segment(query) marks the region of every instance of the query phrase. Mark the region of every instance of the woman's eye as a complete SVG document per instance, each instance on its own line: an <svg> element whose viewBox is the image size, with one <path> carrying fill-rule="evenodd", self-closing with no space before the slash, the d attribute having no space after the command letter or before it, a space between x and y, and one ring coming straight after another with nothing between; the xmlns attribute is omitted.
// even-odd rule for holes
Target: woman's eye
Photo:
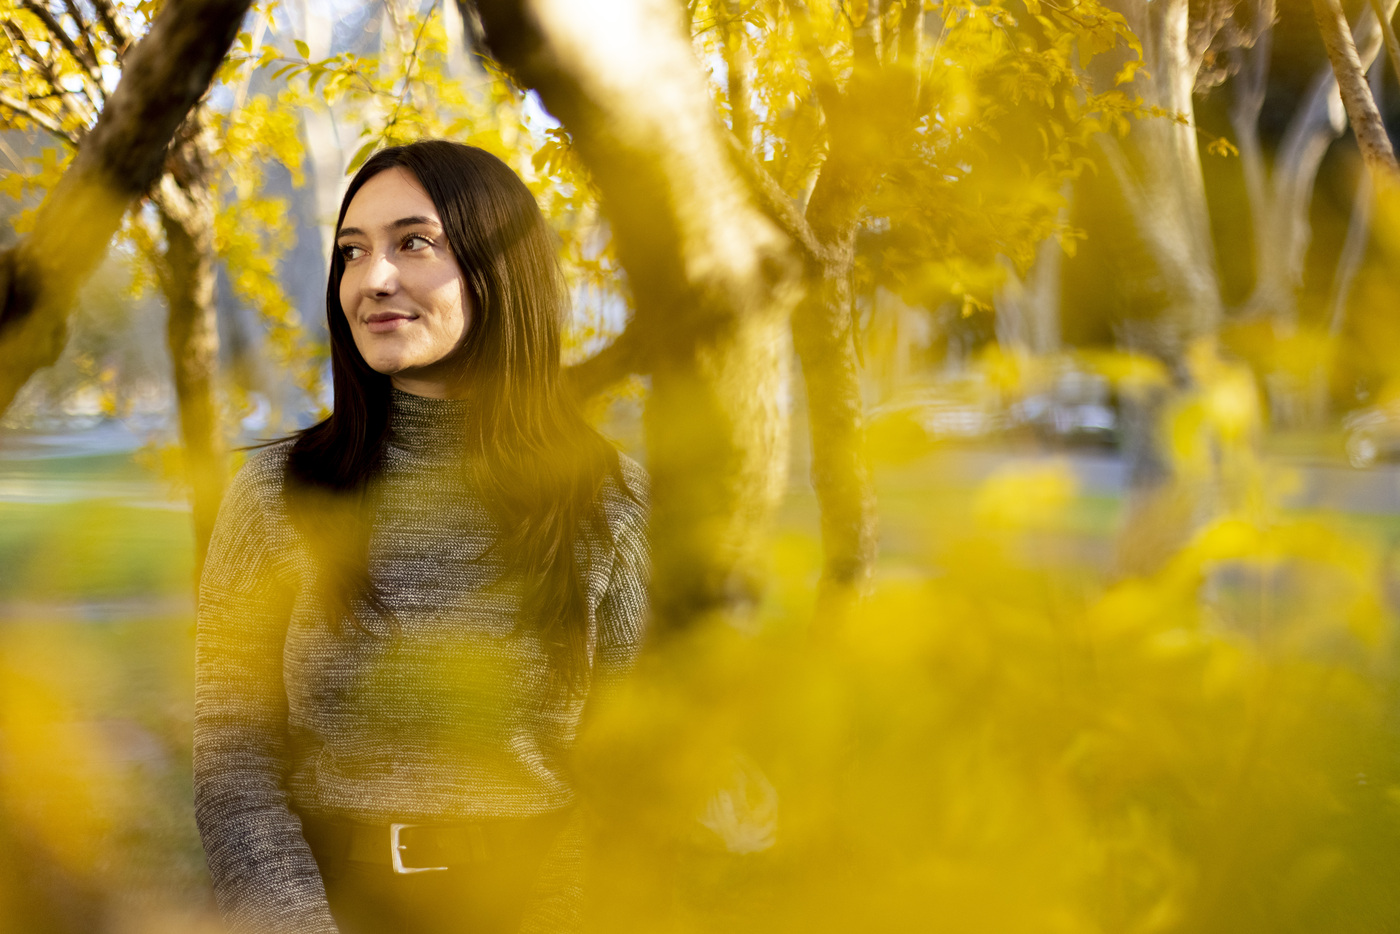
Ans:
<svg viewBox="0 0 1400 934"><path fill-rule="evenodd" d="M411 251L421 250L432 245L432 241L423 235L413 234L405 238L402 245L404 250Z"/></svg>
<svg viewBox="0 0 1400 934"><path fill-rule="evenodd" d="M344 244L337 246L341 256L346 262L356 259L364 252L362 248L358 246L350 244Z"/></svg>

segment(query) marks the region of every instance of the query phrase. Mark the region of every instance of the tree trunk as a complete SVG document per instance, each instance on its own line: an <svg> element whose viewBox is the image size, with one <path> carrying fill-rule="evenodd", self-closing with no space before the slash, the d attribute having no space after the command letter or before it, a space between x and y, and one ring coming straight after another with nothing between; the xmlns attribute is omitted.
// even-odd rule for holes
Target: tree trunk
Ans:
<svg viewBox="0 0 1400 934"><path fill-rule="evenodd" d="M831 136L830 151L811 194L805 216L807 228L796 241L815 240L817 254L807 257L808 291L793 320L794 343L801 359L807 395L812 449L811 480L820 505L824 562L820 607L845 594L863 592L870 582L878 547L878 513L865 447L863 406L853 328L853 276L859 212L893 157L905 149L917 120L915 109L919 87L923 7L916 3L902 3L893 42L883 35L885 4L872 1L853 29L853 73L842 95L829 88L823 100Z"/></svg>
<svg viewBox="0 0 1400 934"><path fill-rule="evenodd" d="M1122 5L1129 22L1142 41L1146 76L1140 71L1134 85L1146 102L1186 116L1186 125L1166 118L1139 118L1123 147L1114 138L1102 138L1102 148L1133 215L1139 233L1161 271L1169 302L1163 316L1179 334L1171 343L1183 346L1196 337L1213 334L1218 327L1222 306L1194 116L1192 93L1200 64L1199 52L1191 47L1188 0L1135 1Z"/></svg>
<svg viewBox="0 0 1400 934"><path fill-rule="evenodd" d="M1213 341L1224 313L1195 122L1193 92L1209 36L1191 29L1191 3L1185 0L1129 0L1119 6L1142 44L1145 65L1133 84L1145 102L1182 116L1182 121L1157 116L1138 120L1124 142L1103 136L1102 150L1132 215L1137 232L1159 271L1165 306L1156 315L1132 316L1120 322L1119 341L1128 350L1150 354L1163 361L1181 389L1187 382L1186 352L1198 341ZM1155 390L1123 397L1120 414L1121 449L1129 484L1117 545L1118 566L1125 574L1151 570L1176 548L1202 520L1198 489L1175 476L1161 421L1171 402L1171 390Z"/></svg>
<svg viewBox="0 0 1400 934"><path fill-rule="evenodd" d="M192 503L196 550L196 581L203 564L227 476L226 451L217 403L218 339L215 310L214 196L209 187L209 162L205 122L197 115L191 122L194 133L171 157L172 171L163 177L153 196L167 242L159 277L168 305L167 339L177 399L185 470Z"/></svg>
<svg viewBox="0 0 1400 934"><path fill-rule="evenodd" d="M755 207L733 165L700 68L685 34L680 9L662 0L619 0L605 17L590 5L564 0L484 0L463 11L470 30L479 26L490 51L523 85L537 89L544 103L568 128L598 187L635 300L635 330L652 382L646 415L649 467L652 476L653 612L658 636L687 628L707 617L746 617L755 605L764 579L764 542L785 482L788 425L778 403L787 379L784 328L797 297L795 264L785 238Z"/></svg>
<svg viewBox="0 0 1400 934"><path fill-rule="evenodd" d="M793 342L801 360L807 397L811 444L811 479L820 507L824 563L821 598L824 602L845 592L862 592L869 584L877 551L877 507L864 444L863 410L857 361L855 356L852 314L852 277L855 253L855 225L849 223L838 241L827 244L830 259L810 275L807 293L793 318Z"/></svg>
<svg viewBox="0 0 1400 934"><path fill-rule="evenodd" d="M0 254L0 413L4 412L33 372L56 361L64 345L67 315L76 291L97 267L130 202L145 193L161 176L170 139L207 89L236 34L250 0L169 0L157 15L148 35L124 58L122 78L94 127L84 138L70 168L40 208L34 231L15 247Z"/></svg>

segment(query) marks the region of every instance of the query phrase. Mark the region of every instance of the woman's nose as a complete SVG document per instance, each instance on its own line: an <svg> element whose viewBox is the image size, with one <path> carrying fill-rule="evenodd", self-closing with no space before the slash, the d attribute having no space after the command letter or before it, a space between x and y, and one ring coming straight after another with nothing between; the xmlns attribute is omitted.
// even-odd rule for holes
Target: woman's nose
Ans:
<svg viewBox="0 0 1400 934"><path fill-rule="evenodd" d="M397 288L397 269L387 256L381 253L375 253L370 256L368 266L361 281L361 286L363 293L373 295L385 295L390 294Z"/></svg>

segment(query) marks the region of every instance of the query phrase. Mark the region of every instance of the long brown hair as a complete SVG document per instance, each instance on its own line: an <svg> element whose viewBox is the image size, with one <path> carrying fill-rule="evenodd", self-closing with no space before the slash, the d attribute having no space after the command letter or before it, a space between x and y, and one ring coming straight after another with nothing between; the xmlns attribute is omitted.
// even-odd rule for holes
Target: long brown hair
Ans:
<svg viewBox="0 0 1400 934"><path fill-rule="evenodd" d="M380 150L354 176L341 203L337 233L354 194L374 175L398 166L415 176L438 211L447 241L461 270L474 318L458 354L471 399L467 454L486 501L504 531L498 548L531 585L526 602L526 619L536 621L570 686L581 688L586 664L586 592L574 542L587 522L607 530L597 506L597 490L610 473L626 491L615 449L585 421L560 376L561 330L569 307L551 233L530 191L507 165L484 150L439 139ZM326 297L334 398L331 416L298 434L289 454L287 496L294 517L315 542L355 542L355 547L322 549L328 599L341 617L357 623L356 596L383 615L393 616L373 588L368 572L367 503L388 433L390 378L371 369L358 352L338 296L345 260L333 249Z"/></svg>

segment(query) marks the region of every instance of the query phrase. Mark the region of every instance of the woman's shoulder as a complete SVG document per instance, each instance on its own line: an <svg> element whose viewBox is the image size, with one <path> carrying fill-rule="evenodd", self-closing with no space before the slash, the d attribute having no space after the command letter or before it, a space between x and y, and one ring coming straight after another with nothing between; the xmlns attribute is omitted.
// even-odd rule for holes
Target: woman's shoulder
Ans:
<svg viewBox="0 0 1400 934"><path fill-rule="evenodd" d="M276 441L251 451L233 478L225 496L225 501L243 501L269 508L280 503L286 473L289 454L295 439L289 438Z"/></svg>
<svg viewBox="0 0 1400 934"><path fill-rule="evenodd" d="M650 478L644 467L626 454L618 453L618 470L607 475L599 492L599 503L614 535L630 525L645 530L650 508Z"/></svg>
<svg viewBox="0 0 1400 934"><path fill-rule="evenodd" d="M279 568L291 539L282 498L282 487L290 441L279 441L251 452L226 489L211 538L203 576L203 587L235 592L256 585L265 580L262 569Z"/></svg>

